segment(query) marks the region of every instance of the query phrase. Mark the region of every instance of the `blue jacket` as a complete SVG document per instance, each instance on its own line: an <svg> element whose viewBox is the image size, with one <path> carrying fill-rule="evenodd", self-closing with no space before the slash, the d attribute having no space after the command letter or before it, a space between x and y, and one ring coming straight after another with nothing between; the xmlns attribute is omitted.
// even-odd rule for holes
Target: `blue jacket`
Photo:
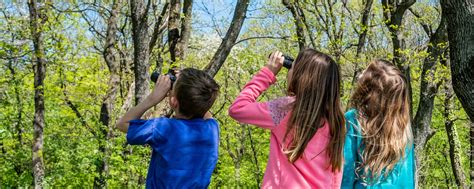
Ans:
<svg viewBox="0 0 474 189"><path fill-rule="evenodd" d="M357 119L357 111L353 109L345 113L346 125L347 130L344 148L344 159L345 157L342 183L340 188L411 188L415 188L415 173L414 150L413 146L407 147L405 157L397 163L392 172L384 179L380 178L378 182L370 185L363 183L361 179L357 177L355 170L357 162L361 161L361 151L358 155L358 149L361 148L362 140L360 129Z"/></svg>
<svg viewBox="0 0 474 189"><path fill-rule="evenodd" d="M146 184L146 188L164 188L168 189L181 188L207 188L210 183L211 176L217 163L218 155L219 133L218 123L213 119L178 119L161 117L147 120L131 120L127 134L127 143L134 145L139 145L148 144L152 149L152 153L147 176Z"/></svg>

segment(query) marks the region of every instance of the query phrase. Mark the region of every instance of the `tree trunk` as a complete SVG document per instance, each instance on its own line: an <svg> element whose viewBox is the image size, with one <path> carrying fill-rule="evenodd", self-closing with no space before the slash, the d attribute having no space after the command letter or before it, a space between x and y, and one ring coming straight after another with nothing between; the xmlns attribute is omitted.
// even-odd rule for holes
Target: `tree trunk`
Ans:
<svg viewBox="0 0 474 189"><path fill-rule="evenodd" d="M362 11L361 23L358 40L356 52L356 57L355 55L356 61L355 66L353 71L352 82L351 82L353 87L350 88L348 94L351 95L353 90L355 87L357 81L357 77L362 70L363 69L359 66L365 62L359 60L361 54L366 42L367 34L369 30L369 18L373 2L373 0L364 0L364 8ZM350 99L346 108L346 109L350 108L352 103Z"/></svg>
<svg viewBox="0 0 474 189"><path fill-rule="evenodd" d="M356 60L358 61L355 65L354 72L352 80L352 85L356 84L358 74L360 73L361 69L359 66L362 62L359 62L360 55L365 45L366 39L367 37L369 18L373 2L373 0L365 0L364 3L364 8L362 12L361 22L361 26L360 28L358 42L356 52Z"/></svg>
<svg viewBox="0 0 474 189"><path fill-rule="evenodd" d="M183 6L183 10L184 18L182 19L181 26L181 32L179 40L177 45L176 52L179 58L182 60L185 58L186 53L188 44L191 34L192 9L193 1L191 0L184 0Z"/></svg>
<svg viewBox="0 0 474 189"><path fill-rule="evenodd" d="M412 97L412 93L410 72L410 68L408 64L406 64L406 57L401 53L405 48L404 41L401 31L403 15L410 6L416 2L416 0L403 0L399 1L387 0L382 0L384 21L387 27L390 32L393 46L393 63L400 69L407 79L408 87L409 91L410 117L413 118Z"/></svg>
<svg viewBox="0 0 474 189"><path fill-rule="evenodd" d="M155 27L152 34L149 47L149 53L152 53L153 49L155 46L157 41L159 41L161 42L163 32L165 28L167 22L167 18L165 18L165 16L168 11L169 2L166 2L163 6L162 10L159 17L158 18L157 22L155 23ZM159 47L161 47L163 45L160 43ZM165 24L162 23L165 22Z"/></svg>
<svg viewBox="0 0 474 189"><path fill-rule="evenodd" d="M471 187L474 187L474 130L472 122L474 122L474 68L474 0L441 0L441 4L443 15L446 17L448 25L448 35L450 51L450 59L453 88L466 113L469 116L471 123L470 137L471 145L470 159L471 157L470 173Z"/></svg>
<svg viewBox="0 0 474 189"><path fill-rule="evenodd" d="M46 72L46 66L45 53L43 43L43 37L42 35L43 25L47 18L43 11L42 2L38 2L35 0L29 0L28 3L30 19L30 28L33 42L34 50L33 60L35 61L34 72L34 89L35 93L34 102L35 111L33 125L34 132L33 135L32 156L32 160L34 183L36 189L43 187L44 170L43 159L43 131L45 123L44 116L45 107L44 104L44 80Z"/></svg>
<svg viewBox="0 0 474 189"><path fill-rule="evenodd" d="M238 0L236 6L231 24L227 31L227 32L218 49L211 60L209 64L206 66L205 70L210 76L214 77L221 68L235 43L239 35L242 26L245 19L248 6L250 0Z"/></svg>
<svg viewBox="0 0 474 189"><path fill-rule="evenodd" d="M171 59L172 62L176 62L178 60L182 60L184 59L191 33L192 10L193 0L184 0L182 13L185 17L181 18L181 0L171 0L170 14L168 28L169 47L170 51ZM181 32L179 28L181 24Z"/></svg>
<svg viewBox="0 0 474 189"><path fill-rule="evenodd" d="M149 91L149 75L150 77L149 68L150 67L149 60L149 47L150 39L148 33L148 28L147 17L151 2L150 0L145 4L144 0L130 0L131 13L132 31L132 35L134 51L134 64L135 86L135 103L137 104L145 99Z"/></svg>
<svg viewBox="0 0 474 189"><path fill-rule="evenodd" d="M435 79L435 73L437 68L437 64L441 59L446 50L447 37L446 20L442 17L438 28L435 33L428 33L431 31L426 31L430 38L427 52L429 55L425 59L422 66L420 90L420 97L416 114L413 120L412 125L414 132L415 150L417 155L416 160L417 165L421 166L423 156L424 148L429 139L436 133L430 127L431 124L432 114L434 107L434 99L437 93L440 84Z"/></svg>
<svg viewBox="0 0 474 189"><path fill-rule="evenodd" d="M445 127L447 134L448 138L449 150L449 156L452 169L456 184L459 188L463 188L467 189L468 187L464 173L462 168L462 164L460 154L460 146L456 129L454 122L456 120L450 117L451 113L454 109L454 103L452 99L454 95L451 82L449 81L445 81L444 88L445 95L444 104L443 115L445 122Z"/></svg>
<svg viewBox="0 0 474 189"><path fill-rule="evenodd" d="M303 11L294 1L290 0L282 0L283 5L290 11L293 17L296 28L296 31L298 43L300 50L304 49L306 45L306 39L304 27L303 16Z"/></svg>
<svg viewBox="0 0 474 189"><path fill-rule="evenodd" d="M170 3L169 19L168 26L168 34L169 48L171 60L171 62L176 62L178 55L176 48L179 41L180 35L179 29L180 21L181 5L181 1L179 0L171 0Z"/></svg>
<svg viewBox="0 0 474 189"><path fill-rule="evenodd" d="M101 153L103 158L98 160L97 172L98 174L94 179L94 188L107 188L107 179L109 172L108 165L108 161L110 154L107 144L112 137L113 125L111 118L120 82L120 78L119 71L120 67L118 53L116 49L117 43L116 35L117 31L117 25L118 15L121 5L121 0L114 0L112 6L111 14L107 22L107 26L104 49L103 53L104 59L108 67L110 74L107 91L105 96L103 99L100 112L100 118L99 118L101 125L99 134L100 138L99 145L99 150Z"/></svg>
<svg viewBox="0 0 474 189"><path fill-rule="evenodd" d="M448 34L450 46L450 51L451 67L454 91L458 97L471 121L474 121L474 80L472 76L474 75L474 69L472 69L474 65L474 2L471 0L443 0L441 1L443 13L448 21Z"/></svg>

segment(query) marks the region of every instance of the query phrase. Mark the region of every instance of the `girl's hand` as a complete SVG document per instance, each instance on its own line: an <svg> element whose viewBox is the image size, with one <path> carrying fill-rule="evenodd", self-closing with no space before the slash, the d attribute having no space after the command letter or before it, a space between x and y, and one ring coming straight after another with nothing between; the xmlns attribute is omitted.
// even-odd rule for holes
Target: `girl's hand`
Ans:
<svg viewBox="0 0 474 189"><path fill-rule="evenodd" d="M164 99L171 88L171 81L168 75L163 74L161 75L160 75L151 94L149 96L150 100L154 103L156 104L160 102Z"/></svg>
<svg viewBox="0 0 474 189"><path fill-rule="evenodd" d="M284 59L283 54L279 51L274 51L270 56L267 64L266 67L271 70L274 74L275 75L279 74L278 73L281 69L283 65Z"/></svg>

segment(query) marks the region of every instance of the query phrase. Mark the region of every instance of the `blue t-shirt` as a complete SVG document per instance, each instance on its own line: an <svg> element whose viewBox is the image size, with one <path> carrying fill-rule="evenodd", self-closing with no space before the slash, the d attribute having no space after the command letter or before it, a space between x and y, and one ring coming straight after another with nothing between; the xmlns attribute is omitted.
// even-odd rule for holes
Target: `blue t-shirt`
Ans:
<svg viewBox="0 0 474 189"><path fill-rule="evenodd" d="M347 132L346 133L344 148L344 167L341 188L345 189L360 188L405 188L415 188L415 172L414 149L412 145L406 147L405 157L400 160L395 166L390 174L385 177L381 176L378 182L369 185L365 183L360 179L358 177L355 171L357 165L360 163L361 159L360 155L363 151L362 142L362 136L361 136L359 123L357 120L357 111L354 108L345 114Z"/></svg>
<svg viewBox="0 0 474 189"><path fill-rule="evenodd" d="M211 175L217 163L218 155L219 132L218 123L213 119L193 119L187 120L162 117L148 120L131 120L127 134L127 143L134 145L142 145L147 144L151 146L152 150L152 156L148 171L146 183L146 188L207 188L210 182Z"/></svg>

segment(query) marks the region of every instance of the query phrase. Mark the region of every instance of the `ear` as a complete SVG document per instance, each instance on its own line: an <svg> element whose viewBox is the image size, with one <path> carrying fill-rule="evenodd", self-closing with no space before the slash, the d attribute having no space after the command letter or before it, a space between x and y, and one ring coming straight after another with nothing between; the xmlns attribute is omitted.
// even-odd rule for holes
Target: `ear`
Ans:
<svg viewBox="0 0 474 189"><path fill-rule="evenodd" d="M174 96L170 96L170 100L169 103L172 109L176 111L177 109L178 111L179 105L177 98Z"/></svg>

